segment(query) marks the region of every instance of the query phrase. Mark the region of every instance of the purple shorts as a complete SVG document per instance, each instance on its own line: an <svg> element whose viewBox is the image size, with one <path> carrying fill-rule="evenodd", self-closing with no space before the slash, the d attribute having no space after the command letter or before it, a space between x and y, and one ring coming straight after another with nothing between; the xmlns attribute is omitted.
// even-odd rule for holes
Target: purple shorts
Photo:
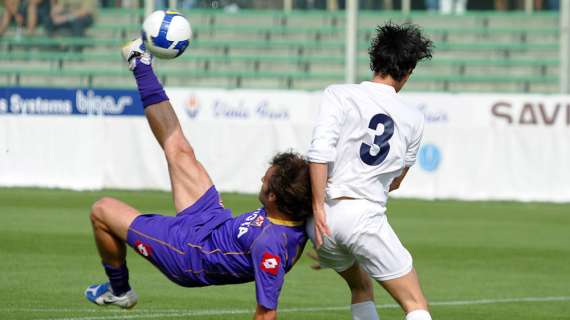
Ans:
<svg viewBox="0 0 570 320"><path fill-rule="evenodd" d="M213 186L191 206L181 211L175 216L164 216L156 214L144 214L137 217L128 228L127 243L153 264L172 281L182 286L194 287L204 285L192 271L192 260L200 259L196 251L187 243L198 244L210 235L211 231L233 217L231 212L222 206L219 194L214 186Z"/></svg>

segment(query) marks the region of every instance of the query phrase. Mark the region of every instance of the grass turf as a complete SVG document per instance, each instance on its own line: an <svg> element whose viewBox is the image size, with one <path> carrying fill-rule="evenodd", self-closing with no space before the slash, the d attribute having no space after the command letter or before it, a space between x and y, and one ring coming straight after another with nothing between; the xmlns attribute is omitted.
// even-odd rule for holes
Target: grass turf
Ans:
<svg viewBox="0 0 570 320"><path fill-rule="evenodd" d="M491 202L425 201L392 199L389 208L389 217L392 225L413 255L425 292L432 304L433 319L502 319L532 320L570 319L570 209L568 204L554 204ZM139 305L131 311L97 307L83 299L85 286L105 280L92 237L88 214L91 202L104 195L117 197L146 212L173 214L170 194L161 192L131 192L123 191L75 192L58 190L5 188L0 191L0 319L56 319L95 320L110 319L250 319L255 305L254 287L250 284L188 289L172 284L148 263L130 250L128 255L131 283L140 296ZM280 300L280 319L349 319L349 293L341 279L330 270L314 271L309 268L311 261L304 257L288 275ZM376 285L377 301L382 320L402 319L402 313L380 287ZM256 196L224 194L224 203L237 214L258 207Z"/></svg>

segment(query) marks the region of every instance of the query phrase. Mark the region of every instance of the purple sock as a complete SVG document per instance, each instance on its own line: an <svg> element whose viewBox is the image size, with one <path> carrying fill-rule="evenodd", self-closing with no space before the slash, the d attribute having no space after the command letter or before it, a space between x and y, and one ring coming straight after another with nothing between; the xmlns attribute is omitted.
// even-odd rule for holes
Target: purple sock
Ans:
<svg viewBox="0 0 570 320"><path fill-rule="evenodd" d="M142 63L139 60L133 72L136 80L137 85L143 106L145 108L151 105L159 103L163 101L169 100L162 86L153 71L152 66Z"/></svg>
<svg viewBox="0 0 570 320"><path fill-rule="evenodd" d="M110 281L110 285L113 290L114 295L120 296L132 289L129 284L129 275L126 263L122 265L118 268L113 267L104 263L103 264L104 268L107 275Z"/></svg>

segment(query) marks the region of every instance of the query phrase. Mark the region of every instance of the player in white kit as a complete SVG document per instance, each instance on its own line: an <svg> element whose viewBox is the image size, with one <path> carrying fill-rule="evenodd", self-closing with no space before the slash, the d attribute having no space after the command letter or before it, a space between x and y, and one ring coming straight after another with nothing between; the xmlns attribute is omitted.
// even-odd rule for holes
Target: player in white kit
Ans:
<svg viewBox="0 0 570 320"><path fill-rule="evenodd" d="M307 230L317 249L321 266L332 268L344 278L351 290L352 298L352 319L379 319L373 300L373 286L370 277L379 282L401 306L406 314L406 320L430 320L427 301L423 294L412 263L412 258L389 224L386 215L386 205L389 192L398 188L409 168L414 164L422 136L424 117L420 111L403 103L398 94L410 76L418 61L431 58L432 42L423 36L418 27L409 24L399 25L389 23L378 28L376 36L369 50L371 68L374 73L372 80L356 84L332 85L325 90L308 155L312 181L314 221L308 224Z"/></svg>

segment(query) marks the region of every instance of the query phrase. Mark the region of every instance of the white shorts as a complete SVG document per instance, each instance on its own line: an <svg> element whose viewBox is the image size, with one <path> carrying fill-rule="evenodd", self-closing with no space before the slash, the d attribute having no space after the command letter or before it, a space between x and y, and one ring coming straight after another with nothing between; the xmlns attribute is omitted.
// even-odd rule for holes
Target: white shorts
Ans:
<svg viewBox="0 0 570 320"><path fill-rule="evenodd" d="M329 200L325 205L326 219L333 237L324 237L322 246L317 250L321 266L331 268L338 272L345 271L357 262L372 278L378 281L384 281L404 276L412 270L412 258L409 252L402 244L387 220L384 207L377 203L361 199L353 199L349 200ZM314 222L311 218L307 224L307 231L314 244Z"/></svg>

